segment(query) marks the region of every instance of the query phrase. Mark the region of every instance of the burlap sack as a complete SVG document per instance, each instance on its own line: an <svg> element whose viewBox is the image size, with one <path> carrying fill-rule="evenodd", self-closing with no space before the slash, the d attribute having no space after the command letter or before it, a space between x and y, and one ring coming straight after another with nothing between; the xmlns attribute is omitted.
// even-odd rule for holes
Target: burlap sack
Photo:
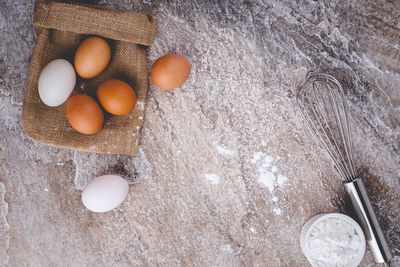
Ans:
<svg viewBox="0 0 400 267"><path fill-rule="evenodd" d="M32 56L29 73L26 84L23 107L22 119L26 136L44 144L100 153L123 154L132 155L136 154L144 113L144 108L148 86L148 74L146 58L146 48L151 44L155 31L155 17L151 15L145 15L132 12L123 12L103 7L61 3L39 0L35 7L33 24L39 29L38 40ZM137 95L137 104L132 112L123 116L114 116L105 112L105 122L103 128L96 135L86 135L76 132L68 123L65 112L65 103L57 107L48 107L40 100L38 92L38 79L41 71L46 64L55 59L60 58L66 59L72 63L75 51L81 41L92 35L104 37L111 46L112 58L104 72L92 79L84 79L77 76L77 83L73 93L82 92L95 97L97 88L100 83L108 79L115 78L123 80L133 87Z"/></svg>

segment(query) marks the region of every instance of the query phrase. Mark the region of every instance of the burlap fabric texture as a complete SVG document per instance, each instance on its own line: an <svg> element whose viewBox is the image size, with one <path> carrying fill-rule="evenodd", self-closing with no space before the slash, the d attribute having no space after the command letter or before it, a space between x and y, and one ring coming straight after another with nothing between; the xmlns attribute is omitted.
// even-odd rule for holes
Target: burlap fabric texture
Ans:
<svg viewBox="0 0 400 267"><path fill-rule="evenodd" d="M146 51L153 39L155 32L155 16L129 12L124 12L102 7L63 3L39 0L35 7L33 23L39 30L37 43L32 56L24 96L22 119L26 136L44 144L55 146L100 153L135 155L137 150L144 113L144 109L148 86L148 74L146 58ZM40 100L37 87L40 73L44 66L51 61L58 58L64 58L73 64L74 54L78 46L84 39L94 35L102 37L109 43L112 51L112 58L106 69L98 76L92 79L84 79L77 76L76 86L72 94L85 93L96 99L96 90L99 84L108 79L115 78L125 81L133 87L137 95L137 104L132 112L123 116L113 116L104 111L105 119L103 128L96 135L86 135L78 133L68 123L65 112L65 103L57 107L49 107Z"/></svg>

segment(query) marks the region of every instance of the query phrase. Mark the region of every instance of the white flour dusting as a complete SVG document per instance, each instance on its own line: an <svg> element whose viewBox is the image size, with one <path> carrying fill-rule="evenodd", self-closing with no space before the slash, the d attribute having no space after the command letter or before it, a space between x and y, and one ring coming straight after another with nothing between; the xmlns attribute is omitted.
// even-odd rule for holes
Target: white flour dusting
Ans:
<svg viewBox="0 0 400 267"><path fill-rule="evenodd" d="M277 186L282 186L289 179L286 176L278 173L278 168L272 164L275 159L268 155L266 155L260 151L255 153L251 161L253 163L258 165L259 182L268 188L271 193L274 191Z"/></svg>
<svg viewBox="0 0 400 267"><path fill-rule="evenodd" d="M220 179L219 175L212 173L208 173L210 174L204 174L205 178L209 181L214 184L218 184Z"/></svg>
<svg viewBox="0 0 400 267"><path fill-rule="evenodd" d="M228 244L227 245L223 245L221 248L221 250L225 252L232 253L233 251L232 247Z"/></svg>
<svg viewBox="0 0 400 267"><path fill-rule="evenodd" d="M258 152L256 152L253 157L252 162L253 163L255 163L260 160L263 155L264 154L260 151Z"/></svg>
<svg viewBox="0 0 400 267"><path fill-rule="evenodd" d="M272 172L266 171L262 171L264 172L260 172L259 181L268 188L270 192L274 192L273 191L275 187L275 182L276 178L274 174Z"/></svg>
<svg viewBox="0 0 400 267"><path fill-rule="evenodd" d="M289 179L285 176L280 174L277 176L277 182L279 186L284 185L282 184L288 180Z"/></svg>
<svg viewBox="0 0 400 267"><path fill-rule="evenodd" d="M219 153L226 156L234 156L236 154L235 151L228 149L219 145L217 145L216 148Z"/></svg>
<svg viewBox="0 0 400 267"><path fill-rule="evenodd" d="M264 152L259 151L254 154L252 160L251 158L251 163L255 164L256 170L257 170L258 180L261 184L267 188L272 195L271 199L275 206L278 204L278 197L274 196L275 192L273 191L282 186L288 181L288 177L280 173L277 166L273 165L274 162L279 160L279 157L274 158L270 156L265 154ZM281 215L283 210L279 207L274 207L272 210L276 215Z"/></svg>
<svg viewBox="0 0 400 267"><path fill-rule="evenodd" d="M282 211L280 208L274 208L273 211L276 215L281 215Z"/></svg>

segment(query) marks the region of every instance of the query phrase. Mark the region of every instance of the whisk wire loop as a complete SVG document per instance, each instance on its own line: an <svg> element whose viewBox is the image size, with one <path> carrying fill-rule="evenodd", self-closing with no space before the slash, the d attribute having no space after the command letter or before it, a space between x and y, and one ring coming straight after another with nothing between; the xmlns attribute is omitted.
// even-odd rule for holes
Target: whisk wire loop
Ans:
<svg viewBox="0 0 400 267"><path fill-rule="evenodd" d="M315 133L321 128L321 123L318 118L316 122L320 125L316 126L313 120L312 121L308 115L307 117L301 109L301 113L303 118L307 123L311 129L311 131L313 135L316 139L317 141L329 155L334 162L335 165L337 166L341 165L337 159L337 155L335 155L336 151L335 150L330 148L331 144L327 142L325 142L323 138L319 138L321 137ZM341 177L346 177L344 173L342 172L342 168L337 168L338 171ZM323 133L325 136L325 138L328 138L328 136L324 131Z"/></svg>
<svg viewBox="0 0 400 267"><path fill-rule="evenodd" d="M317 89L318 94L316 94L316 102L317 104L320 100L323 104L324 111L320 110L319 106L316 105L316 112L313 112L318 121L322 116L322 121L324 125L322 125L321 129L324 134L324 138L321 140L325 142L328 140L328 144L335 158L334 161L337 167L343 175L341 179L345 181L348 174L348 169L342 160L337 160L345 158L342 152L338 143L338 139L335 136L334 131L328 122L329 122L328 117L332 110L328 110L328 106L331 105L333 108L332 97L331 99L332 94L331 90L328 90L328 95L330 96L328 99L329 103L327 103L320 90L315 82L312 87ZM338 123L337 116L334 116L336 123ZM326 87L326 84L322 85ZM332 111L335 112L335 110Z"/></svg>
<svg viewBox="0 0 400 267"><path fill-rule="evenodd" d="M315 72L309 72L304 83L297 94L297 102L303 117L311 129L318 142L327 152L332 159L343 182L349 182L357 178L357 174L353 164L351 133L349 127L348 107L345 101L343 89L340 84L336 79L329 75Z"/></svg>
<svg viewBox="0 0 400 267"><path fill-rule="evenodd" d="M327 89L329 93L329 99L330 103L333 108L333 112L336 124L337 126L338 124L339 131L344 143L343 148L344 151L342 153L342 149L337 145L337 150L339 151L340 155L343 160L343 162L347 162L349 164L344 164L343 168L344 167L346 171L346 182L352 178L353 177L352 172L353 167L350 165L352 165L348 160L349 158L348 145L351 141L347 139L347 132L350 132L348 131L344 132L344 128L348 130L347 119L349 119L345 117L343 121L340 119L343 114L340 114L341 111L343 112L343 110L341 110L340 112L338 103L337 103L332 91ZM340 93L341 91L340 89L339 92L334 92L336 93ZM327 84L324 84L325 87L327 87Z"/></svg>

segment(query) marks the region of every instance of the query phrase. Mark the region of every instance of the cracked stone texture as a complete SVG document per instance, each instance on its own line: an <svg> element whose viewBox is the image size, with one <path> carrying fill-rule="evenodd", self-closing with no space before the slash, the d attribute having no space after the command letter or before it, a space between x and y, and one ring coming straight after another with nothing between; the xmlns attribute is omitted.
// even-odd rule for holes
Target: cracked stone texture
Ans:
<svg viewBox="0 0 400 267"><path fill-rule="evenodd" d="M24 85L37 33L32 23L33 1L0 1L0 135L0 264L6 266L308 266L307 262L300 249L299 236L302 225L313 215L328 212L351 213L349 201L328 157L314 141L295 107L294 95L307 70L318 69L333 74L344 86L351 111L357 168L364 178L378 217L395 254L400 251L400 63L400 9L396 1L150 1L90 1L94 3L124 10L155 13L157 17L157 33L148 53L149 67L159 57L167 53L180 53L192 63L192 74L183 86L171 92L162 91L150 83L139 153L136 157L101 155L44 146L25 138L21 122L21 114ZM85 209L80 200L81 191L89 180L95 176L111 172L123 175L131 185L128 197L120 207L108 213L94 214ZM373 266L372 255L367 251L361 266ZM391 264L399 267L400 262L397 256Z"/></svg>

